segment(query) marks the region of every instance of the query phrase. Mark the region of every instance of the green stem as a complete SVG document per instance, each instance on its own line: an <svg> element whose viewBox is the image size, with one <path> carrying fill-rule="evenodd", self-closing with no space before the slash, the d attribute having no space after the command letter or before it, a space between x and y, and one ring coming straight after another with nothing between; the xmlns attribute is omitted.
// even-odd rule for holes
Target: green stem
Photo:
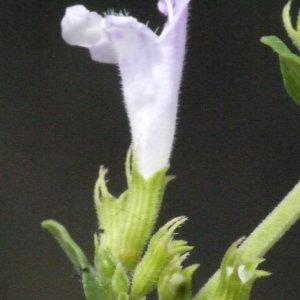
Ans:
<svg viewBox="0 0 300 300"><path fill-rule="evenodd" d="M262 258L274 245L291 227L300 217L300 181L293 189L279 204L267 217L250 235L243 243L240 248L243 252L243 259Z"/></svg>
<svg viewBox="0 0 300 300"><path fill-rule="evenodd" d="M300 217L300 181L293 189L280 203L250 235L243 243L238 250L243 251L242 256L243 259L262 258L274 245L290 228ZM210 297L217 287L219 282L220 273L218 270L210 279L194 298L194 300L210 300Z"/></svg>

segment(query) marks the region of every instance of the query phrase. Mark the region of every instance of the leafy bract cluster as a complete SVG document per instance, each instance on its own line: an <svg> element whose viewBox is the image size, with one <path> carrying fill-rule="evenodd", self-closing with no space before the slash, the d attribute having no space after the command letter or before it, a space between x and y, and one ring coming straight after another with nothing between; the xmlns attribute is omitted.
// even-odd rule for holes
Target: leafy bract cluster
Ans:
<svg viewBox="0 0 300 300"><path fill-rule="evenodd" d="M131 165L130 152L127 158L127 175L128 189L117 199L110 194L106 186L105 177L106 170L101 167L100 174L95 186L95 204L99 222L99 233L94 236L95 251L94 266L90 265L82 250L71 238L63 226L53 220L43 221L43 227L49 230L56 238L75 267L81 270L84 290L87 300L106 299L104 300L144 299L148 293L157 288L159 299L164 300L186 300L191 299L191 277L198 265L183 268L182 263L192 248L185 241L174 239L175 230L186 221L186 217L178 217L170 221L156 232L149 241L159 211L162 197L167 183L173 176L165 176L167 168L162 169L146 180L139 172L134 157ZM147 248L143 255L143 250L148 242Z"/></svg>

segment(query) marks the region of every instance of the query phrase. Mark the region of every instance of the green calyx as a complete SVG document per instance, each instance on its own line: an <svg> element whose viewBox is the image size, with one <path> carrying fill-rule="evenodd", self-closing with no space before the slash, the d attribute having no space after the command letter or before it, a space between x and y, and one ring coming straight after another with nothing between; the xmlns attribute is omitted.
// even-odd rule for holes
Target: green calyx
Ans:
<svg viewBox="0 0 300 300"><path fill-rule="evenodd" d="M228 250L225 255L221 264L220 272L220 276L219 283L215 292L211 299L218 300L232 300L230 299L248 300L249 298L251 289L254 282L257 278L264 277L270 275L270 273L256 269L259 263L263 262L263 259L253 259L243 260L243 251L237 248L242 241L242 238L234 243Z"/></svg>
<svg viewBox="0 0 300 300"><path fill-rule="evenodd" d="M158 171L146 181L138 171L135 156L129 151L126 162L126 169L128 188L118 199L114 198L108 191L105 181L106 170L101 167L99 177L96 183L94 196L100 231L98 251L109 250L112 256L116 261L121 262L127 271L133 270L141 256L142 251L150 236L157 218L166 184L174 177L165 177L168 166Z"/></svg>
<svg viewBox="0 0 300 300"><path fill-rule="evenodd" d="M169 265L172 265L175 258L176 258L176 262L182 258L179 256L189 251L194 247L187 246L185 241L177 240L179 241L173 240L173 235L175 231L180 225L186 221L186 217L178 217L170 221L161 228L158 232L154 234L150 241L147 251L135 270L132 280L132 289L131 293L132 299L139 299L155 288L161 276L166 277L170 277L175 273L180 271L180 267L172 272L166 272L166 270L170 269Z"/></svg>

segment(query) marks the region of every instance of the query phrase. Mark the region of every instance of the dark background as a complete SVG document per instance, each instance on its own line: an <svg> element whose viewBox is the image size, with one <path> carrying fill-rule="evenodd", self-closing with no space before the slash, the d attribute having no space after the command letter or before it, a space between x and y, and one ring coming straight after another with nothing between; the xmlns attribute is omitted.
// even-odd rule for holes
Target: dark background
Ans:
<svg viewBox="0 0 300 300"><path fill-rule="evenodd" d="M63 223L92 260L93 252L93 235L97 227L92 197L93 186L101 163L109 168L109 188L116 196L125 189L124 160L130 141L129 129L120 91L120 80L116 67L92 62L87 50L66 45L60 35L60 21L67 6L80 3L100 13L114 7L118 10L125 8L142 22L149 20L151 28L161 27L164 20L156 10L156 0L99 0L79 1L1 0L0 5L0 155L0 239L1 279L0 300L84 300L81 286L72 276L73 268L53 238L39 226L43 219L53 218ZM261 36L275 34L291 45L282 26L281 11L286 1L263 0L225 1L191 0L188 48L181 95L176 140L172 157L170 173L177 175L177 179L168 186L159 220L159 225L178 215L188 215L189 221L181 230L181 236L195 247L187 263L200 262L201 266L195 276L194 289L198 290L216 270L224 253L233 241L250 232L292 188L300 178L300 108L287 96L283 86L276 55L272 50L258 42ZM300 299L300 222L266 255L267 261L260 267L273 273L269 278L260 279L253 290L252 299L261 300ZM300 8L300 1L294 3L295 9Z"/></svg>

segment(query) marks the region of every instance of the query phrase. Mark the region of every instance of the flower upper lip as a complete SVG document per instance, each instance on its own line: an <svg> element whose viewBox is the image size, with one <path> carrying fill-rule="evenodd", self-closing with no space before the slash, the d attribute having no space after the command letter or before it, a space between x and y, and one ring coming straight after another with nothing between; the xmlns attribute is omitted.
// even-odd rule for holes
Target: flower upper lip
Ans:
<svg viewBox="0 0 300 300"><path fill-rule="evenodd" d="M71 45L75 45L90 48L99 45L102 47L108 47L107 52L114 52L107 37L107 31L109 31L109 27L106 20L117 18L118 22L113 22L109 25L120 26L127 26L133 30L142 30L146 33L152 36L153 42L160 42L176 24L183 11L187 6L190 0L159 0L157 5L160 12L169 18L168 19L160 36L158 36L144 24L139 22L133 17L125 15L108 15L104 17L95 12L90 12L82 5L75 5L66 9L66 13L61 23L62 29L62 35L65 41ZM114 59L106 60L105 55L100 62L109 63L117 63L116 56L111 54ZM100 61L99 56L95 60ZM127 21L131 19L131 23Z"/></svg>

